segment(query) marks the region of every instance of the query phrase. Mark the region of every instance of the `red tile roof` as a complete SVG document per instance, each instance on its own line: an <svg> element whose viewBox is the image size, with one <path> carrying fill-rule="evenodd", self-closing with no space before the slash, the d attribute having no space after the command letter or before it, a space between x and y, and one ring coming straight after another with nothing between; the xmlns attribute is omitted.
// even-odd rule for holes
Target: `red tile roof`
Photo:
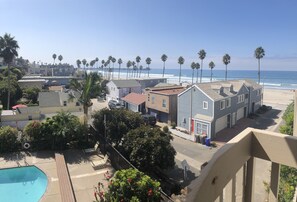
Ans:
<svg viewBox="0 0 297 202"><path fill-rule="evenodd" d="M122 100L124 100L126 102L137 105L139 105L145 102L146 100L146 95L142 94L133 93L133 92L122 98Z"/></svg>

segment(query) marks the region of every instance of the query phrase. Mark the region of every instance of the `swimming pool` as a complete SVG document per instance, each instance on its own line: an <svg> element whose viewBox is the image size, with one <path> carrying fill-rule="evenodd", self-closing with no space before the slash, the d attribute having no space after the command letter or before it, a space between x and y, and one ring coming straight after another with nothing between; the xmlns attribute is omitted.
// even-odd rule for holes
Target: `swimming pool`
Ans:
<svg viewBox="0 0 297 202"><path fill-rule="evenodd" d="M46 190L48 182L47 177L41 170L34 166L27 166L25 167L21 167L4 169L0 169L0 201L12 201L16 202L20 201L25 202L38 202Z"/></svg>

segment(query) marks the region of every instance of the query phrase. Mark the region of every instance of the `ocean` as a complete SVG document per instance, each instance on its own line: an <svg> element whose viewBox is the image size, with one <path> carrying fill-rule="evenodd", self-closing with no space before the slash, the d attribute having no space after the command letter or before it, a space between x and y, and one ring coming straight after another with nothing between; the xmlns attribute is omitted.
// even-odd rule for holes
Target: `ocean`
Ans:
<svg viewBox="0 0 297 202"><path fill-rule="evenodd" d="M297 71L261 71L261 79L260 84L266 88L289 89L297 89ZM258 71L252 70L228 70L228 74L227 78L228 80L241 79L250 79L258 82ZM165 69L165 73L164 77L167 78L169 83L178 83L179 77L179 69ZM192 69L183 69L182 67L181 74L181 81L184 82L191 83L192 79ZM225 70L213 70L213 75L212 80L215 81L225 80ZM162 77L162 69L150 69L149 76L153 78ZM209 69L203 70L203 75L202 82L209 82L211 73ZM126 68L121 70L120 78L126 78L127 74ZM118 78L118 70L119 69L115 68L113 74L114 78ZM148 75L147 71L143 70L140 77L147 77ZM194 82L196 82L196 69L194 72ZM198 83L200 80L200 68L199 70Z"/></svg>

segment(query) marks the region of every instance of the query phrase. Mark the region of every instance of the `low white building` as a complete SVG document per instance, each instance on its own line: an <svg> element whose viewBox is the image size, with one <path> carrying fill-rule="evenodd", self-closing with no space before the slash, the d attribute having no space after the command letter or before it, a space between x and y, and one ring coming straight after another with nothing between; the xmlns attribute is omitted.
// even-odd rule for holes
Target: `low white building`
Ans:
<svg viewBox="0 0 297 202"><path fill-rule="evenodd" d="M106 98L109 102L109 100L116 100L120 101L122 97L124 97L129 94L133 92L136 93L141 94L141 86L136 80L132 79L130 80L112 80L106 84L107 89L108 91L108 95L107 93Z"/></svg>

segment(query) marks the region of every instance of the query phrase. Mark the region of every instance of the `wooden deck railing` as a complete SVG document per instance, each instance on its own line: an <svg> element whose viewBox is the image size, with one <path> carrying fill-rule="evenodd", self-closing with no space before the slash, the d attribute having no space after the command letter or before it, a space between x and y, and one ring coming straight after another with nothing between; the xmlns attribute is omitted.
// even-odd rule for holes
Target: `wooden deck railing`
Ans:
<svg viewBox="0 0 297 202"><path fill-rule="evenodd" d="M271 171L270 185L269 202L277 201L280 165L286 165L292 167L297 168L297 137L266 131L251 128L247 128L230 141L217 152L202 171L200 176L192 184L192 190L188 193L186 201L199 201L203 202L214 201L224 201L226 193L227 192L232 201L244 201L246 202L255 201L254 196L254 180L255 168L254 163L255 157L272 162ZM235 187L240 183L236 183L236 175L240 169L242 173L242 179L241 187ZM226 186L230 181L231 187L228 191L223 191ZM234 194L239 191L240 189L240 194Z"/></svg>

